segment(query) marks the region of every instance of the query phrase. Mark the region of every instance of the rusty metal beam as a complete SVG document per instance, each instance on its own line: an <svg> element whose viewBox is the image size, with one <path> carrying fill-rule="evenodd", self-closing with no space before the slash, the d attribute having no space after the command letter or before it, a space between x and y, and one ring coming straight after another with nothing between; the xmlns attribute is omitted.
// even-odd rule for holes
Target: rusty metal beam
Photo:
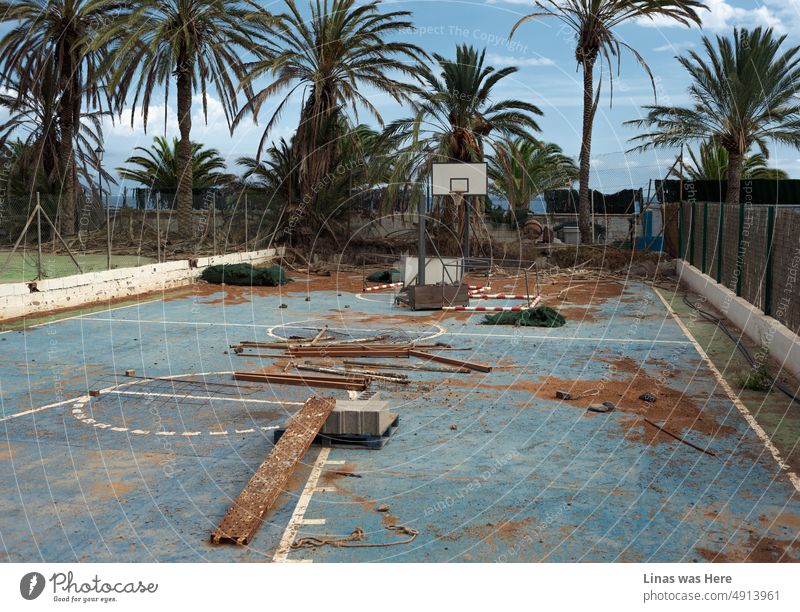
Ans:
<svg viewBox="0 0 800 612"><path fill-rule="evenodd" d="M235 380L241 380L251 382L255 382L309 386L350 390L365 390L369 382L368 378L361 376L352 376L348 377L336 376L301 375L297 374L253 372L235 372L233 376Z"/></svg>
<svg viewBox="0 0 800 612"><path fill-rule="evenodd" d="M487 373L492 371L492 366L480 363L466 361L438 354L432 354L422 351L414 350L410 350L408 355L415 357L428 360L446 364L453 366L467 368L471 370L483 372Z"/></svg>
<svg viewBox="0 0 800 612"><path fill-rule="evenodd" d="M221 520L219 524L211 533L211 541L216 544L227 542L243 545L249 544L260 526L267 512L284 489L296 466L305 454L335 406L335 399L314 397L307 400L304 405L292 418L285 432Z"/></svg>

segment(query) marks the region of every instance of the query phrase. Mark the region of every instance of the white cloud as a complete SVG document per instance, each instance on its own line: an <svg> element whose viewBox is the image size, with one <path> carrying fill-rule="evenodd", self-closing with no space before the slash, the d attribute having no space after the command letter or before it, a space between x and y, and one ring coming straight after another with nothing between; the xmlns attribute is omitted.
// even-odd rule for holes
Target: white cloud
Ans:
<svg viewBox="0 0 800 612"><path fill-rule="evenodd" d="M754 27L759 26L772 27L778 32L786 32L786 21L782 17L784 13L788 12L787 0L780 0L780 2L770 2L775 8L764 5L753 8L747 8L731 4L730 0L704 0L709 10L701 10L697 12L701 16L703 29L715 32L723 32L731 29L735 26ZM657 16L652 18L641 18L637 20L638 24L645 27L663 28L686 27L679 22L665 16ZM797 10L795 9L793 18L797 19ZM797 4L797 0L791 0L791 2Z"/></svg>
<svg viewBox="0 0 800 612"><path fill-rule="evenodd" d="M695 43L687 41L683 42L668 43L654 48L653 49L654 52L667 52L678 53L696 47Z"/></svg>
<svg viewBox="0 0 800 612"><path fill-rule="evenodd" d="M228 127L221 102L213 96L208 96L208 115L207 126L202 107L202 96L194 95L192 101L192 135L193 139L205 136L219 136L228 134ZM153 100L148 111L147 128L147 136L163 136L165 132L165 112L166 114L166 135L168 139L179 134L177 111L173 102L166 109L162 101ZM109 118L104 127L105 135L126 138L142 138L145 134L143 115L141 108L137 108L131 124L131 106L123 110L121 117L115 117L113 126Z"/></svg>
<svg viewBox="0 0 800 612"><path fill-rule="evenodd" d="M550 66L554 65L554 61L549 58L541 56L537 57L527 57L509 56L492 53L487 55L487 62L492 65L507 66Z"/></svg>

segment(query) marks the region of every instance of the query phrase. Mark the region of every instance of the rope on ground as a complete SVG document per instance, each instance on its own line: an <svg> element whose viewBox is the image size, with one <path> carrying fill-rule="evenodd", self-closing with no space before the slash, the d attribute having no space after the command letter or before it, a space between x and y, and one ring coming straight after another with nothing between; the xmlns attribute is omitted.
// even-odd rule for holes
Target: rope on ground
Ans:
<svg viewBox="0 0 800 612"><path fill-rule="evenodd" d="M420 533L415 529L401 525L387 525L386 529L397 532L397 533L410 536L409 538L392 542L380 543L365 543L366 535L362 528L356 527L350 535L345 537L315 537L311 536L298 539L291 544L291 549L316 548L328 545L329 546L346 548L371 547L386 547L409 544L414 541Z"/></svg>

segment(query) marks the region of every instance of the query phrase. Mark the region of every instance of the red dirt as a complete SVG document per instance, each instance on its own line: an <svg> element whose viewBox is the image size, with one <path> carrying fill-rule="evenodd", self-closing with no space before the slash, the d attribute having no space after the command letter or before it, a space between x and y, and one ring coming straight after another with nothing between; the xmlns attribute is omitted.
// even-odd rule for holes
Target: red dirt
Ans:
<svg viewBox="0 0 800 612"><path fill-rule="evenodd" d="M441 384L457 387L527 391L532 395L544 400L560 402L565 405L584 410L591 404L612 401L626 417L621 424L627 439L649 445L664 443L673 444L677 442L673 438L645 422L642 417L646 417L678 435L687 430L711 438L736 434L736 430L729 426L720 426L714 418L704 413L700 398L685 394L666 386L664 382L650 376L631 358L607 359L613 375L601 380L586 380L564 379L550 376L535 380L521 378L511 385L495 385L454 378L448 379ZM567 391L574 396L587 395L573 400L558 400L555 395L557 390ZM647 403L637 398L646 391L650 391L658 397L655 403ZM587 412L588 417L599 417L603 416Z"/></svg>
<svg viewBox="0 0 800 612"><path fill-rule="evenodd" d="M707 561L721 563L735 563L750 562L755 563L800 562L800 542L783 540L766 537L761 537L755 533L751 533L746 544L741 548L726 547L719 551L713 551L707 548L696 548L697 552Z"/></svg>

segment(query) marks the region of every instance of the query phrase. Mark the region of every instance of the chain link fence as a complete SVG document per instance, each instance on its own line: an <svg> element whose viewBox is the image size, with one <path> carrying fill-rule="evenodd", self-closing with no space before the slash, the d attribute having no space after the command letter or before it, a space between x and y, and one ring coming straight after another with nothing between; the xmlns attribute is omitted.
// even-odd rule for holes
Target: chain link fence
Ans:
<svg viewBox="0 0 800 612"><path fill-rule="evenodd" d="M233 193L216 190L198 190L193 196L192 222L189 231L179 231L173 193L141 190L127 192L103 202L97 197L87 197L77 203L74 228L65 228L58 195L34 194L30 197L10 197L4 199L0 208L0 282L29 282L34 280L67 276L74 274L214 255L221 255L264 248L273 241L275 224L280 212L267 193L242 191Z"/></svg>
<svg viewBox="0 0 800 612"><path fill-rule="evenodd" d="M744 202L733 206L716 202L686 201L665 206L665 247L671 255L682 258L796 333L800 333L800 284L798 277L800 269L800 206L788 205L767 205Z"/></svg>

